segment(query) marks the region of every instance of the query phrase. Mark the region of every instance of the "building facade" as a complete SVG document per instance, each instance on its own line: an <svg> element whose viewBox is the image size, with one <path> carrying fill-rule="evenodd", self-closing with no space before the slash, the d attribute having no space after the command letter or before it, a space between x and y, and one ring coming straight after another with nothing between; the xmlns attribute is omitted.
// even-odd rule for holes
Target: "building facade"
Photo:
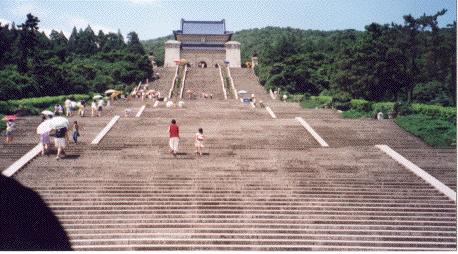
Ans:
<svg viewBox="0 0 458 254"><path fill-rule="evenodd" d="M227 63L229 67L237 68L241 68L240 43L235 41L231 41L232 32L226 31L225 20L217 21L187 21L181 18L181 30L173 31L174 36L174 40L170 40L165 43L165 52L164 67L174 67L180 60L185 59L188 65L198 67L213 67Z"/></svg>

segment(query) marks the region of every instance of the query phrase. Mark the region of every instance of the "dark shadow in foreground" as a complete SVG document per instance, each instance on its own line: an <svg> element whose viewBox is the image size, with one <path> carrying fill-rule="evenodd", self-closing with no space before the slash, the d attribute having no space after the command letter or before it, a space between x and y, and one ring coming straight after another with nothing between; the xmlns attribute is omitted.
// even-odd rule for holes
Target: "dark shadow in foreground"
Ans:
<svg viewBox="0 0 458 254"><path fill-rule="evenodd" d="M57 218L48 207L40 196L33 190L25 187L15 180L0 174L0 250L19 251L49 251L58 250L63 251L68 250L72 250L68 237L64 229L60 224Z"/></svg>

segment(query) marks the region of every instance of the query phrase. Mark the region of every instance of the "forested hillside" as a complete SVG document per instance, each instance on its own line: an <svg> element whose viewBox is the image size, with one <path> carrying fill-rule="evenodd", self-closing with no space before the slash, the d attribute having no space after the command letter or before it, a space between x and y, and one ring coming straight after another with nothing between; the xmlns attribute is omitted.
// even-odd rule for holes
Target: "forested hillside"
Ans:
<svg viewBox="0 0 458 254"><path fill-rule="evenodd" d="M62 32L52 31L49 39L45 34L38 32L40 19L29 13L25 22L17 26L13 24L9 26L0 24L0 101L30 97L53 96L67 94L83 94L91 92L103 92L108 88L125 90L134 84L152 75L152 67L136 33L131 31L128 35L127 44L120 32L104 34L101 30L96 36L90 26L83 30L74 28L70 38L66 38Z"/></svg>
<svg viewBox="0 0 458 254"><path fill-rule="evenodd" d="M254 54L259 57L260 64L255 70L265 88L280 89L289 93L315 95L322 94L374 101L406 101L451 106L456 106L456 22L443 28L438 27L437 18L445 14L445 9L433 15L424 15L418 18L408 15L404 16L405 24L368 24L363 31L348 30L334 31L321 31L271 27L238 31L233 34L232 39L241 43L241 63L249 62ZM164 60L164 42L174 37L169 36L142 42L146 50L154 55L158 65L162 65Z"/></svg>
<svg viewBox="0 0 458 254"><path fill-rule="evenodd" d="M158 66L163 66L164 62L165 52L165 42L169 40L173 40L174 39L173 35L167 35L169 36L161 37L159 38L146 41L142 41L142 44L147 52L155 57L155 60Z"/></svg>

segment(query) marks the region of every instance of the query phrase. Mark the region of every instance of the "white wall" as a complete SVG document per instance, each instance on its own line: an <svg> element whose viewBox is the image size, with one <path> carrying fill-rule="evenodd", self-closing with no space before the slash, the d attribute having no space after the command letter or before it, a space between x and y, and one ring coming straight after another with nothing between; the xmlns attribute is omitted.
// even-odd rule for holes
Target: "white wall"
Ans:
<svg viewBox="0 0 458 254"><path fill-rule="evenodd" d="M229 67L234 68L241 68L241 60L240 47L240 43L235 41L230 41L225 44L226 50L226 61L229 61Z"/></svg>
<svg viewBox="0 0 458 254"><path fill-rule="evenodd" d="M165 49L164 66L167 67L175 67L176 65L177 64L173 61L177 61L181 59L180 52L180 47L181 43L178 41L170 40L165 43Z"/></svg>

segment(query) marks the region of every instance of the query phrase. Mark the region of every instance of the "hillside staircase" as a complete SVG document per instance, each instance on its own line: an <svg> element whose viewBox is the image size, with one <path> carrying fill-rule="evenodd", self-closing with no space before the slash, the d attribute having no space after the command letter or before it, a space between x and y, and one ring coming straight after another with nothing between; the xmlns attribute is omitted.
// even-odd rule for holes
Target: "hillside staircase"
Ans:
<svg viewBox="0 0 458 254"><path fill-rule="evenodd" d="M122 117L98 145L90 145L91 141L113 116L121 114L126 106L136 110L144 104L140 101L114 101L111 109L100 118L76 117L82 128L79 146L71 143L66 158L59 160L46 156L37 157L12 177L39 193L54 212L69 235L73 248L78 251L99 250L151 250L324 251L400 251L404 250L456 251L456 203L373 146L382 142L423 166L456 190L456 148L438 149L428 147L422 141L399 128L390 120L362 120L352 121L340 119L336 111L321 109L302 109L296 104L272 101L268 104L277 115L275 120L263 108L254 108L235 100L200 100L187 101L185 108L147 107L140 117ZM180 129L180 143L177 158L170 153L166 131L171 119L176 119ZM329 143L329 147L322 147L293 117L302 117ZM194 136L200 126L204 129L205 145L203 157L194 153ZM16 147L33 143L19 133ZM24 128L19 132L31 133L35 124L23 124ZM194 77L208 73L210 69L194 69ZM196 83L188 82L189 87L203 92ZM9 146L0 151L2 156L8 153ZM38 120L32 117L27 120L34 123ZM204 83L204 88L209 88L211 83Z"/></svg>
<svg viewBox="0 0 458 254"><path fill-rule="evenodd" d="M270 96L266 90L259 83L258 77L254 74L254 70L250 68L231 68L230 70L234 83L235 88L239 91L241 90L245 90L250 94L247 94L248 98L251 94L254 94L258 101L261 100L265 102L272 100Z"/></svg>
<svg viewBox="0 0 458 254"><path fill-rule="evenodd" d="M202 93L211 94L213 95L213 99L217 99L221 100L225 99L224 93L222 87L220 73L218 68L205 68L189 67L186 76L183 95L183 100L189 100L189 97L187 91L191 90L197 98L202 98Z"/></svg>
<svg viewBox="0 0 458 254"><path fill-rule="evenodd" d="M169 67L158 67L155 71L159 76L160 78L153 81L149 82L149 88L160 92L162 97L163 96L167 97L171 88L176 69L177 68Z"/></svg>

